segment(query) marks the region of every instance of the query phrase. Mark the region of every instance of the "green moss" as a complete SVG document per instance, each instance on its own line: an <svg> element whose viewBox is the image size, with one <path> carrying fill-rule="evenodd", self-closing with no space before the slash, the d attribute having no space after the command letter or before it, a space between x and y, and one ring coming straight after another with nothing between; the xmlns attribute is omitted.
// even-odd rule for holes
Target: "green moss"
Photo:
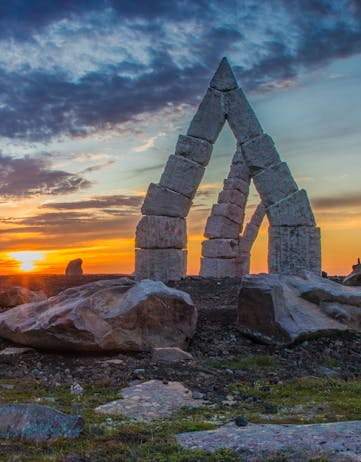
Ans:
<svg viewBox="0 0 361 462"><path fill-rule="evenodd" d="M226 367L235 370L248 370L256 368L269 369L274 369L277 367L277 363L273 357L268 355L251 355L246 357L228 359L220 360L212 360L208 362L208 365L217 369Z"/></svg>

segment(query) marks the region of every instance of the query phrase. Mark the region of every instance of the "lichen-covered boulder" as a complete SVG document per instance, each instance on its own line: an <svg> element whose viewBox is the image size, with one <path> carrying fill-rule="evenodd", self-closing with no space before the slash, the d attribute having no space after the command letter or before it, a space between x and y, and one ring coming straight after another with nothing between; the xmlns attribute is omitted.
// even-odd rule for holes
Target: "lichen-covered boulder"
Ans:
<svg viewBox="0 0 361 462"><path fill-rule="evenodd" d="M82 417L75 415L69 415L58 411L47 406L35 404L8 404L6 405L0 405L0 438L4 438L8 439L19 438L32 441L39 442L55 438L74 438L79 436L83 429L84 423Z"/></svg>
<svg viewBox="0 0 361 462"><path fill-rule="evenodd" d="M79 351L145 351L157 347L175 346L183 348L194 334L197 320L197 312L188 293L169 288L159 281L144 280L138 283L128 278L121 278L113 280L103 280L68 289L43 302L20 305L7 312L0 314L0 336L20 344L40 348Z"/></svg>

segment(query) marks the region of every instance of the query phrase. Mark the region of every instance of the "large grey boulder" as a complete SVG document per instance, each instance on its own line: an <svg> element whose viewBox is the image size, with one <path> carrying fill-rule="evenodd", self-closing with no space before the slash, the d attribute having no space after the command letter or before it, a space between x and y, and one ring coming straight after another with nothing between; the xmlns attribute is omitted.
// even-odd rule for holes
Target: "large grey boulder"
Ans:
<svg viewBox="0 0 361 462"><path fill-rule="evenodd" d="M242 332L266 343L287 344L308 337L325 335L339 331L361 331L361 289L347 287L307 272L299 276L290 276L275 274L268 274L248 275L243 277L240 290L237 323Z"/></svg>
<svg viewBox="0 0 361 462"><path fill-rule="evenodd" d="M68 415L46 406L35 404L11 404L7 405L0 405L0 438L12 439L13 438L19 438L32 441L39 442L55 438L74 438L79 436L83 429L84 423L82 417L75 415Z"/></svg>
<svg viewBox="0 0 361 462"><path fill-rule="evenodd" d="M169 288L159 281L142 280L139 284L127 277L114 280L104 280L68 289L43 302L20 305L7 312L0 314L0 336L20 344L41 348L77 351L103 351L107 350L130 351L139 351L150 350L155 347L163 347L174 346L182 348L194 334L197 320L197 312L189 295L184 292Z"/></svg>

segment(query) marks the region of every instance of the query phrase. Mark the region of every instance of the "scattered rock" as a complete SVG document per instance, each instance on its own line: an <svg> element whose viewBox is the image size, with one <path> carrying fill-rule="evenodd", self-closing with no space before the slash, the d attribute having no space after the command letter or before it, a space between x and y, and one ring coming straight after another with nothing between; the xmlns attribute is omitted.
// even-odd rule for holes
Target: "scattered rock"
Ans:
<svg viewBox="0 0 361 462"><path fill-rule="evenodd" d="M68 264L65 271L65 274L69 276L78 276L83 274L82 265L83 262L81 258L79 258L77 259L71 260Z"/></svg>
<svg viewBox="0 0 361 462"><path fill-rule="evenodd" d="M194 400L190 391L183 386L180 382L167 382L166 384L159 380L152 380L122 389L121 392L123 399L117 400L100 406L95 409L96 412L104 414L122 414L132 419L145 421L157 418L168 417L175 411L185 406L198 407L203 403L200 399Z"/></svg>
<svg viewBox="0 0 361 462"><path fill-rule="evenodd" d="M184 360L193 360L193 356L189 353L179 348L175 347L166 347L164 348L154 348L152 351L152 360L155 361L174 362L178 362Z"/></svg>
<svg viewBox="0 0 361 462"><path fill-rule="evenodd" d="M34 351L34 349L29 347L8 347L0 351L0 355L6 356L9 355L21 355L25 353Z"/></svg>
<svg viewBox="0 0 361 462"><path fill-rule="evenodd" d="M0 405L0 438L19 438L38 442L48 440L54 438L75 438L79 436L83 429L83 419L79 416L69 415L55 410L47 406L35 404L12 404L8 405Z"/></svg>
<svg viewBox="0 0 361 462"><path fill-rule="evenodd" d="M102 351L106 350L143 351L158 347L170 346L181 347L185 346L195 333L197 318L197 311L189 295L176 289L172 289L157 281L143 280L139 284L128 278L104 280L68 289L45 301L18 306L9 311L0 314L0 336L21 344L41 348L77 351Z"/></svg>
<svg viewBox="0 0 361 462"><path fill-rule="evenodd" d="M247 419L243 416L239 416L235 418L234 423L235 423L237 427L244 427L248 425L248 423Z"/></svg>
<svg viewBox="0 0 361 462"><path fill-rule="evenodd" d="M204 394L204 393L197 391L193 391L192 394L192 398L195 399L200 400L198 399L203 399L205 395Z"/></svg>
<svg viewBox="0 0 361 462"><path fill-rule="evenodd" d="M70 393L73 395L78 395L83 393L84 391L84 389L80 384L76 383L74 384L72 384L70 388Z"/></svg>
<svg viewBox="0 0 361 462"><path fill-rule="evenodd" d="M215 430L184 433L176 435L178 443L185 448L215 451L224 448L236 450L246 462L254 462L265 459L269 460L281 453L287 455L287 459L297 462L303 462L312 458L323 456L328 456L330 461L359 461L361 454L361 443L360 439L361 421L300 425L250 424L245 428L240 428L233 424L228 424Z"/></svg>
<svg viewBox="0 0 361 462"><path fill-rule="evenodd" d="M353 265L352 268L352 272L345 277L342 282L346 285L353 286L360 286L361 284L361 265L359 257L358 260L357 264Z"/></svg>
<svg viewBox="0 0 361 462"><path fill-rule="evenodd" d="M301 276L290 276L274 274L268 274L248 275L243 278L239 297L238 316L237 324L242 332L266 343L287 344L306 337L319 336L342 331L361 331L361 289L346 287L327 279L318 277L311 273L304 272Z"/></svg>
<svg viewBox="0 0 361 462"><path fill-rule="evenodd" d="M0 310L4 312L4 309L12 308L19 305L27 303L42 301L47 299L47 297L43 291L33 291L23 287L16 286L14 287L2 288L0 291Z"/></svg>

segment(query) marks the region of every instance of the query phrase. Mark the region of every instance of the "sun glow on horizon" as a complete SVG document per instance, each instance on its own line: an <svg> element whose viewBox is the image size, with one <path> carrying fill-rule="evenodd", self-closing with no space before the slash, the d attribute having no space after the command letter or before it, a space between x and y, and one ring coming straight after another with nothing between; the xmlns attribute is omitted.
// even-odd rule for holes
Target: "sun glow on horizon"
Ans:
<svg viewBox="0 0 361 462"><path fill-rule="evenodd" d="M44 252L38 251L19 251L15 252L8 253L10 257L20 262L19 269L25 272L32 271L36 268L36 262L43 260L45 257Z"/></svg>

